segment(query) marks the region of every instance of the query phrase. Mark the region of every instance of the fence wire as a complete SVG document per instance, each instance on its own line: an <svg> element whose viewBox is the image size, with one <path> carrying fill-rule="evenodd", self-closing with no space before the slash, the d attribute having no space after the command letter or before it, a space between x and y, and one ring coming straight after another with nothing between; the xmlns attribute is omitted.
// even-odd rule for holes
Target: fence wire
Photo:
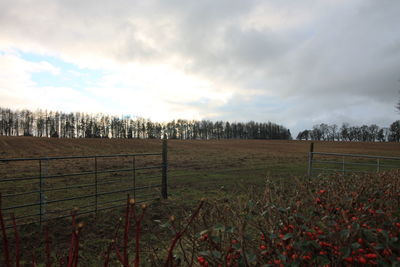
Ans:
<svg viewBox="0 0 400 267"><path fill-rule="evenodd" d="M160 153L121 154L105 155L32 158L0 159L0 190L2 201L2 210L5 215L14 214L19 226L32 223L38 223L57 218L69 217L72 209L79 208L77 215L92 213L125 205L124 200L128 194L135 198L137 203L159 199L166 196L167 150ZM166 149L166 145L162 147Z"/></svg>
<svg viewBox="0 0 400 267"><path fill-rule="evenodd" d="M343 175L350 173L378 173L382 171L393 169L400 169L400 157L393 157L379 156L356 154L327 153L323 152L315 152L310 148L308 163L308 173L310 177L314 176L321 173L339 173Z"/></svg>

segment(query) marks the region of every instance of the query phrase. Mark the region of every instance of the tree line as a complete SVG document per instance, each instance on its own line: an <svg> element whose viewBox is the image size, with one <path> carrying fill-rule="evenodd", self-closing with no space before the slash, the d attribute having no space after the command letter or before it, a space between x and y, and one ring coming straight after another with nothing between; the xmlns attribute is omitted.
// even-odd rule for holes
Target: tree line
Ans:
<svg viewBox="0 0 400 267"><path fill-rule="evenodd" d="M170 139L201 139L205 140L212 139L292 139L290 130L280 125L269 122L265 123L252 121L248 122L236 122L203 120L199 121L195 120L174 120L166 123L154 122L149 119L139 118L132 118L128 116L114 116L102 114L91 114L80 112L68 113L55 111L39 110L35 111L25 110L13 110L6 108L0 108L0 136L28 136L43 137L66 138L123 138L160 139L165 136Z"/></svg>
<svg viewBox="0 0 400 267"><path fill-rule="evenodd" d="M335 124L330 125L323 123L318 125L314 125L312 129L308 130L300 131L297 136L296 140L313 140L336 141L345 141L382 142L400 142L400 120L397 120L388 127L380 127L374 124L370 125L355 126L351 126L347 123L343 123L340 128Z"/></svg>

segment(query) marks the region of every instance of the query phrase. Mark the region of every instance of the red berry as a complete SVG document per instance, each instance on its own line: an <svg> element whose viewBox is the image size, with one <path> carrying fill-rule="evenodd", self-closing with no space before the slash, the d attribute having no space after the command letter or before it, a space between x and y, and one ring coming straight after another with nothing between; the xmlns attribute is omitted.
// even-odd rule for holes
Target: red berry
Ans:
<svg viewBox="0 0 400 267"><path fill-rule="evenodd" d="M322 241L319 242L320 246L325 247L331 247L332 245L326 242Z"/></svg>
<svg viewBox="0 0 400 267"><path fill-rule="evenodd" d="M352 263L353 261L353 257L347 257L343 259L345 261L349 263Z"/></svg>
<svg viewBox="0 0 400 267"><path fill-rule="evenodd" d="M376 211L373 209L368 209L368 212L372 214L376 214Z"/></svg>
<svg viewBox="0 0 400 267"><path fill-rule="evenodd" d="M376 259L377 257L378 256L374 253L371 253L363 255L368 259Z"/></svg>
<svg viewBox="0 0 400 267"><path fill-rule="evenodd" d="M393 254L392 253L391 249L386 249L383 251L383 255L385 256L389 256Z"/></svg>
<svg viewBox="0 0 400 267"><path fill-rule="evenodd" d="M198 257L197 258L197 259L200 264L204 264L205 260L204 257L200 256Z"/></svg>
<svg viewBox="0 0 400 267"><path fill-rule="evenodd" d="M361 257L358 257L358 262L362 264L366 264L367 262L367 261L363 256L359 256Z"/></svg>

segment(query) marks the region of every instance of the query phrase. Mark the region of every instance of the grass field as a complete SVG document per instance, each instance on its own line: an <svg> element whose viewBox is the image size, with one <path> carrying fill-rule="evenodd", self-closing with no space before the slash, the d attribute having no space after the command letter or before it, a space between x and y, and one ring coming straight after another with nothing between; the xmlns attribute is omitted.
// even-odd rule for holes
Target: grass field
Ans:
<svg viewBox="0 0 400 267"><path fill-rule="evenodd" d="M171 197L176 198L182 197L187 200L196 199L206 196L210 197L214 192L222 187L226 190L239 186L259 185L264 183L266 176L287 178L293 175L305 175L307 171L307 161L310 142L304 141L258 140L211 140L207 141L199 140L168 140L169 180L169 193ZM0 158L40 157L94 155L134 153L161 152L161 140L121 139L64 139L20 137L0 137ZM325 142L315 142L315 151L390 156L400 156L400 143ZM65 162L62 167L54 166L57 172L63 170L68 173L73 169L84 171L92 168L91 163L83 160L79 162ZM37 165L32 166L18 166L21 173L37 172ZM152 159L154 164L158 163L158 159ZM63 181L68 184L68 179Z"/></svg>
<svg viewBox="0 0 400 267"><path fill-rule="evenodd" d="M310 142L304 141L256 140L214 140L204 141L196 140L190 141L168 140L169 174L169 201L154 202L150 222L146 223L145 229L152 229L155 220L163 220L173 213L178 217L183 216L196 205L200 198L206 197L211 201L225 201L229 202L241 195L246 195L250 190L254 196L263 195L267 180L290 187L300 178L306 176L308 153ZM161 152L161 140L113 139L57 139L18 137L0 137L0 158L38 157L96 155L157 152ZM83 244L86 248L82 255L83 262L93 262L92 257L102 251L109 241L113 227L120 211L116 210L105 213L99 213L96 219L92 216L83 218L87 223L87 236ZM400 156L400 144L395 143L315 142L314 150L320 152L328 152L362 154L388 156ZM60 235L69 226L68 219L58 223L50 222L50 228L55 229L51 234L54 241L60 243L55 247L61 251L67 246L61 243L68 239L68 231ZM92 168L92 162L65 162L58 166L49 167L49 172L71 172L71 169L84 171ZM43 234L36 230L35 226L30 226L22 229L22 233L25 234L24 245L25 250L35 246L35 240L42 238ZM0 167L1 178L18 175L22 176L35 173L37 166L26 166L22 165L15 168L13 173L5 173L7 168ZM4 193L13 193L18 187L12 184L0 184L0 191ZM84 183L83 177L76 180L60 180L64 184ZM106 161L100 164L118 167L117 162ZM158 158L152 158L150 164L160 163ZM37 246L38 254L43 249L44 243ZM73 206L64 205L56 208L69 209ZM77 206L84 205L82 201L72 203ZM127 196L121 194L122 199ZM29 186L24 184L19 187Z"/></svg>

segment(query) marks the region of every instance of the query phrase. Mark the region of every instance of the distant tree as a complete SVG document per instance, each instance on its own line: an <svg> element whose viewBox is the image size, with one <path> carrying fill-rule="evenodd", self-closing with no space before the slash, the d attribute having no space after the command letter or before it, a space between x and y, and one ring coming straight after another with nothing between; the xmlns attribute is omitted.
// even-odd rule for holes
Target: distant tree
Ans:
<svg viewBox="0 0 400 267"><path fill-rule="evenodd" d="M389 141L399 142L400 140L400 120L398 120L394 122L390 125L389 132L390 130L389 137Z"/></svg>
<svg viewBox="0 0 400 267"><path fill-rule="evenodd" d="M389 133L389 129L387 128L382 128L378 131L377 136L377 140L380 142L384 142L388 140Z"/></svg>
<svg viewBox="0 0 400 267"><path fill-rule="evenodd" d="M378 133L380 129L378 128L380 127L375 124L371 124L373 125L370 125L368 131L369 129L369 134L370 140L368 141L375 142L378 136Z"/></svg>
<svg viewBox="0 0 400 267"><path fill-rule="evenodd" d="M349 139L348 140L349 134L349 124L347 123L343 123L340 129L340 137L342 141L348 141Z"/></svg>
<svg viewBox="0 0 400 267"><path fill-rule="evenodd" d="M328 140L332 141L336 141L334 140L339 139L337 132L338 130L338 126L335 124L331 125L328 125Z"/></svg>
<svg viewBox="0 0 400 267"><path fill-rule="evenodd" d="M180 119L164 123L155 122L138 117L134 119L128 116L117 117L100 114L74 113L69 113L37 110L39 111L33 112L28 110L16 111L0 107L0 135L15 136L22 134L26 136L30 136L64 138L160 138L165 134L171 139L180 139L184 140L197 139L229 139L233 138L242 139L291 139L290 130L280 125L271 122L263 123L251 121L247 122L230 122L218 121L214 122L209 120L195 121L184 120Z"/></svg>
<svg viewBox="0 0 400 267"><path fill-rule="evenodd" d="M360 128L360 133L361 135L359 139L362 139L359 141L367 142L365 141L369 141L369 129L367 125L362 125Z"/></svg>
<svg viewBox="0 0 400 267"><path fill-rule="evenodd" d="M318 125L314 125L313 128L310 133L310 136L312 140L321 140L323 136L323 132L322 131Z"/></svg>
<svg viewBox="0 0 400 267"><path fill-rule="evenodd" d="M303 130L305 131L300 131L297 136L296 139L299 140L308 140L309 138L309 130Z"/></svg>

